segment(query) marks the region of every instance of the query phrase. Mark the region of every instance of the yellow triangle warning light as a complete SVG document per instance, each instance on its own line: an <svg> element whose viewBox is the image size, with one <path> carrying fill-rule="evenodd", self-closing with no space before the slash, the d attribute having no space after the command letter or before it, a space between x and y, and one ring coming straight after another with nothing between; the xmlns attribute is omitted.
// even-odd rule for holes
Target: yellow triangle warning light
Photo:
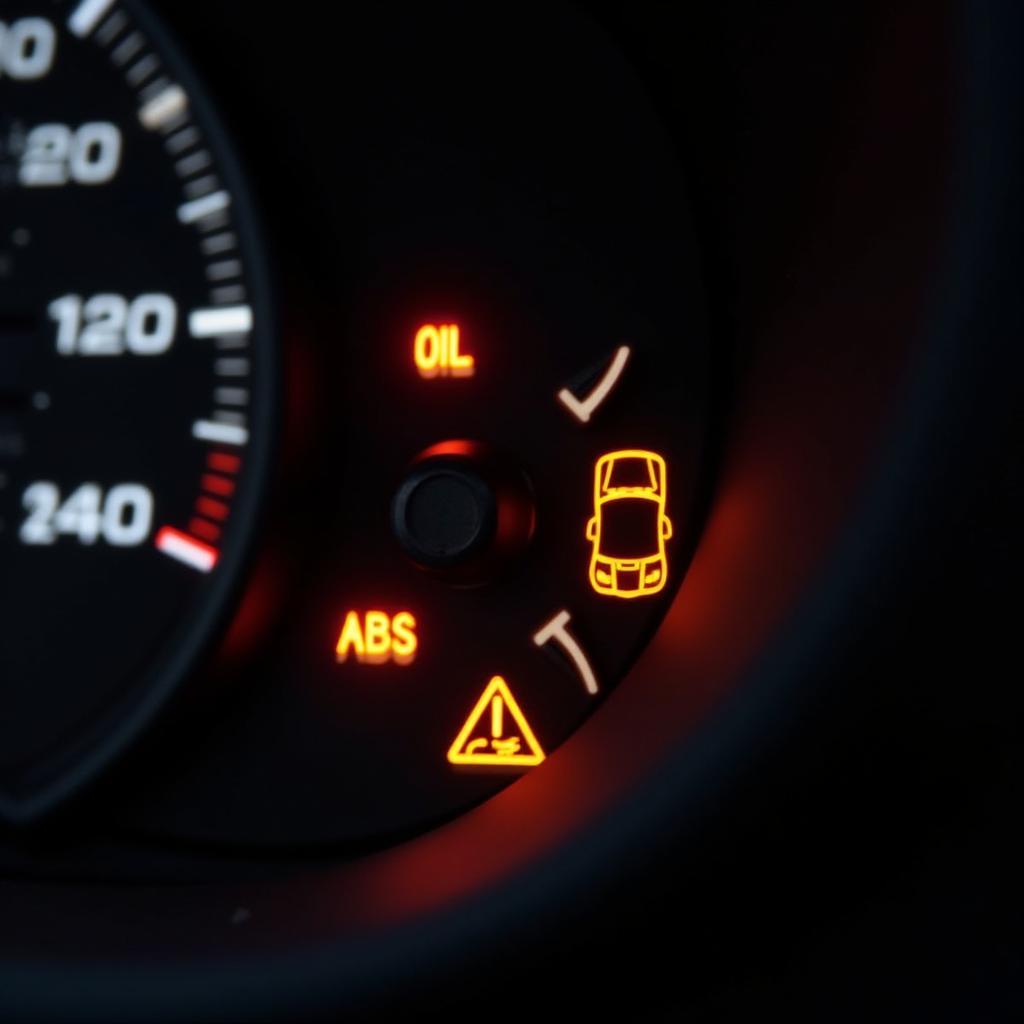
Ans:
<svg viewBox="0 0 1024 1024"><path fill-rule="evenodd" d="M529 767L540 764L546 756L503 677L494 676L472 710L447 755L448 761L455 765Z"/></svg>

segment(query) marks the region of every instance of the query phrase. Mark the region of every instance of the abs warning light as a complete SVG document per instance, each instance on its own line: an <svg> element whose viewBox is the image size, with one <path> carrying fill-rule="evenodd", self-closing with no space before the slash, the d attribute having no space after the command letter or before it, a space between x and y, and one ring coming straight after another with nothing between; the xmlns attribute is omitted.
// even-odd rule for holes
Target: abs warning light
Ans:
<svg viewBox="0 0 1024 1024"><path fill-rule="evenodd" d="M472 710L447 755L448 760L452 765L471 766L531 767L541 763L546 756L503 677L494 676Z"/></svg>
<svg viewBox="0 0 1024 1024"><path fill-rule="evenodd" d="M336 658L339 663L347 662L351 658L362 664L382 664L390 661L400 665L408 665L414 660L418 648L417 623L413 615L405 610L392 616L382 611L348 611L336 645Z"/></svg>
<svg viewBox="0 0 1024 1024"><path fill-rule="evenodd" d="M436 325L426 324L419 328L415 336L413 348L414 362L421 377L428 379L439 377L472 377L475 372L475 360L473 355L460 351L460 327L455 324Z"/></svg>

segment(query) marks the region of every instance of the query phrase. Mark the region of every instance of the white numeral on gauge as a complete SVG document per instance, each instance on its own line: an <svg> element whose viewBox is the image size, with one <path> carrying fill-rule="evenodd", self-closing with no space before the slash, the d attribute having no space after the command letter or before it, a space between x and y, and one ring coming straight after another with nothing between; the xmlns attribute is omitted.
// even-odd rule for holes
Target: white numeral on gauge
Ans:
<svg viewBox="0 0 1024 1024"><path fill-rule="evenodd" d="M167 352L174 341L178 319L176 302L169 296L161 294L143 294L132 300L118 294L101 294L85 299L77 295L66 295L52 302L48 308L49 317L57 324L56 351L63 356L119 356L127 354L142 356L158 356Z"/></svg>
<svg viewBox="0 0 1024 1024"><path fill-rule="evenodd" d="M45 77L52 68L56 49L56 32L52 23L44 18L29 17L14 21L10 25L0 22L0 78L5 75L14 80L30 81Z"/></svg>
<svg viewBox="0 0 1024 1024"><path fill-rule="evenodd" d="M154 501L151 491L142 484L128 483L113 486L105 495L100 485L89 483L81 485L63 500L58 485L51 482L36 482L29 485L23 495L22 504L28 515L21 527L19 534L21 543L32 546L54 545L61 536L73 537L84 545L94 545L98 540L115 547L136 547L145 542L152 529Z"/></svg>
<svg viewBox="0 0 1024 1024"><path fill-rule="evenodd" d="M46 124L37 126L29 132L19 171L19 182L25 187L58 187L73 184L92 186L104 184L112 180L120 167L122 147L122 136L117 126L108 122L91 122L74 129L66 124Z"/></svg>

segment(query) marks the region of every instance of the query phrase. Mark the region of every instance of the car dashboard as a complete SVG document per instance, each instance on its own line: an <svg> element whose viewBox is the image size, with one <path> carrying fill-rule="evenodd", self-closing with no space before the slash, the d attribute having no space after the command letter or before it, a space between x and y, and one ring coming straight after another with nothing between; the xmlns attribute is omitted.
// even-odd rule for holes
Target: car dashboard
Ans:
<svg viewBox="0 0 1024 1024"><path fill-rule="evenodd" d="M374 1020L466 1014L499 1020L599 1013L730 1021L785 1008L814 1020L1012 1020L1024 1004L1019 937L1009 923L1011 801L1021 770L1011 692L1020 489L1020 11L1011 3L464 4L244 7L224 0L1 0L0 22L0 1017L6 1020Z"/></svg>

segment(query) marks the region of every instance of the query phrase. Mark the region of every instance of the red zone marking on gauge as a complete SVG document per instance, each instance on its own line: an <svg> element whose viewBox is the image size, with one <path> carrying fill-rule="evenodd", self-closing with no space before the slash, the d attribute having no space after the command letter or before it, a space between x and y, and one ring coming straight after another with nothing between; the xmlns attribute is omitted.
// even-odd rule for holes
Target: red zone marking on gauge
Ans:
<svg viewBox="0 0 1024 1024"><path fill-rule="evenodd" d="M238 456L215 451L207 457L207 471L201 478L202 494L197 498L195 506L196 515L190 520L188 533L166 525L158 531L155 542L157 550L201 572L208 573L216 566L220 553L215 545L221 536L221 525L230 515L230 506L227 502L235 492L236 482L230 477L239 471L242 462Z"/></svg>

